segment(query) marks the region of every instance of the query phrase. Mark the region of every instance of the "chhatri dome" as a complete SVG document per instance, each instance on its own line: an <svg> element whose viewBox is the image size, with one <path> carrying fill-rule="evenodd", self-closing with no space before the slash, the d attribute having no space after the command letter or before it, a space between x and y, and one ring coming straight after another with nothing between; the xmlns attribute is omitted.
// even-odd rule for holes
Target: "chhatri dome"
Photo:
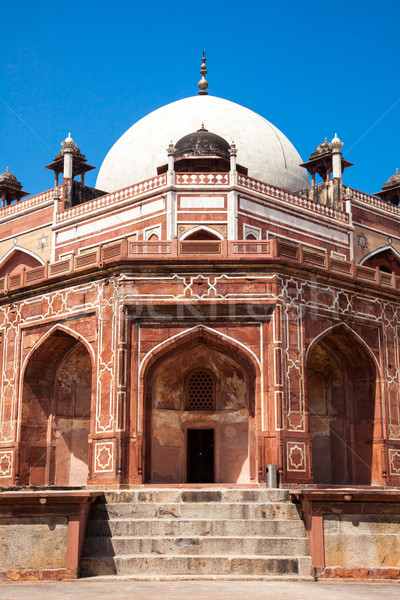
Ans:
<svg viewBox="0 0 400 600"><path fill-rule="evenodd" d="M302 159L292 144L282 132L260 115L238 104L221 98L208 95L206 89L208 85L204 78L205 71L205 61L203 57L202 78L199 83L200 91L198 95L173 102L152 112L134 124L114 145L108 153L100 169L95 187L109 193L155 176L158 167L166 163L167 154L166 150L171 141L174 145L183 137L199 130L202 123L209 132L220 136L230 143L235 142L238 162L248 169L249 176L292 191L308 187L309 181L305 170L300 166Z"/></svg>

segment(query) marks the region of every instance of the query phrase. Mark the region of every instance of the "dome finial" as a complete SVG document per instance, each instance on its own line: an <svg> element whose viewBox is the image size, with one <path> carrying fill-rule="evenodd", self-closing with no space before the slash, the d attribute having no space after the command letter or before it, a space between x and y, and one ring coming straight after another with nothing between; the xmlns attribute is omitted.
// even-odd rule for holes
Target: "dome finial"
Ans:
<svg viewBox="0 0 400 600"><path fill-rule="evenodd" d="M198 82L198 86L200 90L198 93L200 95L206 95L209 93L206 91L208 87L208 83L205 78L205 74L207 74L206 63L206 54L204 49L203 54L201 68L200 73L202 76L201 80Z"/></svg>

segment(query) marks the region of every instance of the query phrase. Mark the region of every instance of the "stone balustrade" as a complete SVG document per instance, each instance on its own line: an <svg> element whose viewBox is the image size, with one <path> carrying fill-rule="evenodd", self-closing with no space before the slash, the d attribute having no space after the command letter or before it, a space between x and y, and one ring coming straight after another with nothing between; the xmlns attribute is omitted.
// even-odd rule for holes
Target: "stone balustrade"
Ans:
<svg viewBox="0 0 400 600"><path fill-rule="evenodd" d="M238 175L238 185L254 191L282 201L289 205L296 206L305 209L314 213L334 219L342 223L349 224L349 214L343 211L326 206L309 199L262 182L243 175Z"/></svg>
<svg viewBox="0 0 400 600"><path fill-rule="evenodd" d="M25 212L38 207L42 204L45 204L53 201L53 190L49 190L34 196L31 196L27 198L11 204L5 207L0 210L0 220L7 218L16 214L24 213Z"/></svg>
<svg viewBox="0 0 400 600"><path fill-rule="evenodd" d="M88 215L93 212L100 209L109 207L129 199L166 186L167 178L166 173L158 176L109 194L104 195L61 212L57 213L57 224L79 216Z"/></svg>
<svg viewBox="0 0 400 600"><path fill-rule="evenodd" d="M8 275L0 279L0 297L24 288L37 286L58 279L64 280L82 272L95 272L108 266L114 267L125 264L160 263L160 257L163 263L167 262L194 264L204 261L218 265L218 261L232 263L242 262L246 259L263 263L275 264L280 263L300 269L309 269L322 275L328 275L338 279L374 285L389 290L400 290L400 278L395 275L382 272L379 268L372 268L356 264L352 261L342 260L329 256L325 251L278 239L262 240L217 240L197 241L193 240L139 241L128 237L105 245L100 245L84 253L68 257L53 263L48 262L41 266L31 269L23 269L20 273Z"/></svg>
<svg viewBox="0 0 400 600"><path fill-rule="evenodd" d="M349 187L345 188L349 194L356 200L378 209L383 210L389 213L400 216L400 207L390 203L391 202L386 202L375 196L369 195L362 192Z"/></svg>

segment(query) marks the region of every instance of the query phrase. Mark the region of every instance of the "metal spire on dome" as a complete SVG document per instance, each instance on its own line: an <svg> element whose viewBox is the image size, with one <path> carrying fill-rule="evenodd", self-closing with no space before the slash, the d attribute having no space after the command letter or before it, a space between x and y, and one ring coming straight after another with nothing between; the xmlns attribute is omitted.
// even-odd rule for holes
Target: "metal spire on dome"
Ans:
<svg viewBox="0 0 400 600"><path fill-rule="evenodd" d="M198 93L200 95L208 95L208 92L206 91L208 87L208 83L205 78L205 74L207 74L206 61L206 54L204 49L203 54L201 68L200 73L202 76L201 80L198 82L198 86L200 90Z"/></svg>

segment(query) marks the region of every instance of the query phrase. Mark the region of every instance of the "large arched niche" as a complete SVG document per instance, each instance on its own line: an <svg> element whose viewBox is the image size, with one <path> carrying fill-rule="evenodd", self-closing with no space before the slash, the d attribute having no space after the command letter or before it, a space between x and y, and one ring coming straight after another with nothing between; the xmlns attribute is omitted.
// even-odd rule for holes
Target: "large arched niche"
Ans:
<svg viewBox="0 0 400 600"><path fill-rule="evenodd" d="M374 439L381 438L380 419L374 420L380 411L376 401L377 393L377 370L375 361L365 344L347 326L337 326L318 338L309 350L307 359L308 415L309 429L312 439L312 465L314 482L318 484L336 485L357 484L370 484L380 480L377 470L377 462L373 454Z"/></svg>
<svg viewBox="0 0 400 600"><path fill-rule="evenodd" d="M65 331L56 329L33 352L26 363L23 379L20 444L20 469L19 482L23 485L36 485L76 487L86 486L88 477L88 438L90 427L90 419L92 388L92 361L88 350L82 341Z"/></svg>
<svg viewBox="0 0 400 600"><path fill-rule="evenodd" d="M145 413L145 482L170 484L177 483L248 483L256 480L255 441L255 401L256 371L253 364L233 347L206 336L201 333L174 345L172 349L160 353L147 368L144 375ZM199 372L203 373L208 382L213 381L215 400L213 408L204 410L192 410L188 403L188 395L191 378ZM205 437L204 430L209 431L213 441L206 437L204 444L213 443L213 448L204 448L211 453L210 458L213 462L213 473L210 479L190 475L190 463L193 459L193 436Z"/></svg>

